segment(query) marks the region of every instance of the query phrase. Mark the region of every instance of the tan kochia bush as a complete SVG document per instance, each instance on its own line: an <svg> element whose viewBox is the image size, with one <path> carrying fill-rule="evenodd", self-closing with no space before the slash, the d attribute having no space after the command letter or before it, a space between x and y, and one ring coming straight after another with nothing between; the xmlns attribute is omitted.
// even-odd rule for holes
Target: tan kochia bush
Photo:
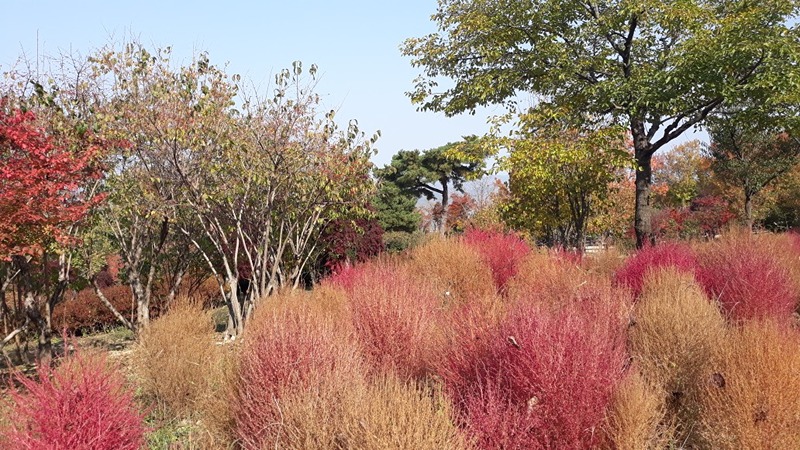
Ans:
<svg viewBox="0 0 800 450"><path fill-rule="evenodd" d="M517 302L532 303L536 306L551 311L559 310L570 305L575 298L580 296L581 291L598 278L568 261L539 252L531 252L521 263L517 273L507 284L507 300L512 303Z"/></svg>
<svg viewBox="0 0 800 450"><path fill-rule="evenodd" d="M490 267L482 261L479 253L462 242L456 239L450 239L436 238L422 246L415 249L411 254L410 268L420 281L431 283L436 290L447 302L466 301L486 297L495 293L495 289Z"/></svg>
<svg viewBox="0 0 800 450"><path fill-rule="evenodd" d="M166 314L153 322L141 335L133 354L133 363L142 391L159 406L164 407L171 413L183 417L190 416L197 408L197 404L208 391L208 385L216 375L214 371L221 357L221 351L214 342L213 324L209 315L203 311L199 305L193 305L186 301L180 301Z"/></svg>
<svg viewBox="0 0 800 450"><path fill-rule="evenodd" d="M669 268L652 272L645 280L642 295L635 307L629 334L630 349L646 379L670 392L683 391L695 381L704 364L725 333L725 321L717 306L706 297L691 275Z"/></svg>
<svg viewBox="0 0 800 450"><path fill-rule="evenodd" d="M700 398L701 416L701 433L707 448L726 450L741 449L800 449L800 337L797 330L771 322L752 322L731 329L724 344L715 349L707 369L704 373Z"/></svg>
<svg viewBox="0 0 800 450"><path fill-rule="evenodd" d="M605 429L607 440L605 448L617 450L652 450L668 448L673 438L673 425L666 416L663 398L660 389L655 389L644 380L637 370L632 369L620 384L614 394Z"/></svg>
<svg viewBox="0 0 800 450"><path fill-rule="evenodd" d="M725 321L717 306L708 300L691 275L669 268L653 271L646 277L642 294L635 308L629 334L629 347L632 355L645 379L662 392L671 418L678 421L680 439L687 439L694 428L693 424L697 417L696 396L697 381L707 360L723 338L725 331Z"/></svg>
<svg viewBox="0 0 800 450"><path fill-rule="evenodd" d="M392 376L376 378L371 382L351 380L349 385L336 380L318 392L303 392L285 402L282 409L282 416L285 432L281 441L276 441L273 448L294 449L375 449L456 450L473 448L452 421L449 403L438 391L402 381Z"/></svg>

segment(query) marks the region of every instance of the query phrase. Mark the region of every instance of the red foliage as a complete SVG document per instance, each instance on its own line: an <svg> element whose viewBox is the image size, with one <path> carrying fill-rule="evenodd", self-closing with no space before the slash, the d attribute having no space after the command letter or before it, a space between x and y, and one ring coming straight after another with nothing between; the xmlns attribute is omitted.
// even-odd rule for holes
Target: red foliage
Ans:
<svg viewBox="0 0 800 450"><path fill-rule="evenodd" d="M0 160L4 161L0 167L0 251L0 258L16 254L34 254L40 252L49 240L64 241L68 239L67 226L81 219L92 205L101 200L102 196L87 197L87 192L79 185L89 179L96 179L102 174L91 163L101 147L96 144L89 144L77 151L54 144L52 139L34 125L35 117L33 113L16 110L9 114L5 109L5 105L0 101Z"/></svg>
<svg viewBox="0 0 800 450"><path fill-rule="evenodd" d="M447 208L446 222L446 228L451 231L462 231L467 228L470 218L477 206L475 200L468 194L464 194L454 193L451 198Z"/></svg>
<svg viewBox="0 0 800 450"><path fill-rule="evenodd" d="M704 253L697 279L711 298L717 299L732 321L769 318L785 322L791 320L798 302L798 293L793 284L788 268L782 266L778 260L771 255L768 247L759 244L756 239L740 238L728 240L715 245Z"/></svg>
<svg viewBox="0 0 800 450"><path fill-rule="evenodd" d="M80 331L101 329L111 326L119 325L119 322L111 312L98 298L93 289L88 288L80 291L73 296L69 296L62 302L56 305L53 312L53 327L73 334ZM126 317L130 318L132 307L130 287L119 285L102 289L103 293L117 310Z"/></svg>
<svg viewBox="0 0 800 450"><path fill-rule="evenodd" d="M324 247L324 253L322 258L324 266L331 269L350 263L363 262L378 255L384 250L383 235L384 231L376 219L366 219L350 220L338 219L329 224L320 238L320 241Z"/></svg>
<svg viewBox="0 0 800 450"><path fill-rule="evenodd" d="M137 450L143 447L145 430L142 413L137 410L132 392L125 388L125 377L102 356L75 353L54 370L45 365L39 366L38 382L17 374L16 379L25 390L21 392L12 389L10 394L13 399L11 430L6 437L3 448L24 450Z"/></svg>
<svg viewBox="0 0 800 450"><path fill-rule="evenodd" d="M517 272L519 264L528 254L531 250L525 241L513 234L486 230L470 229L463 236L464 242L478 251L483 261L490 267L495 284L499 292L505 292L506 284Z"/></svg>
<svg viewBox="0 0 800 450"><path fill-rule="evenodd" d="M682 243L664 243L654 246L649 246L641 249L627 259L621 268L615 273L614 280L615 285L628 287L637 298L642 290L644 279L648 272L658 268L673 267L680 271L695 274L698 268L697 258L691 247Z"/></svg>
<svg viewBox="0 0 800 450"><path fill-rule="evenodd" d="M463 339L460 348L450 353L440 372L445 382L446 391L454 403L460 424L476 437L480 448L525 449L573 449L594 448L600 441L599 432L614 389L621 378L625 359L625 343L624 328L618 308L613 306L615 294L611 289L589 290L570 307L556 313L545 313L524 307L513 310L498 326L486 330L480 335Z"/></svg>
<svg viewBox="0 0 800 450"><path fill-rule="evenodd" d="M363 266L359 272L354 274L351 283L349 304L354 329L363 355L374 370L393 372L404 378L420 378L429 373L432 353L435 349L433 338L438 308L442 302L437 295L402 267L395 264L385 262Z"/></svg>
<svg viewBox="0 0 800 450"><path fill-rule="evenodd" d="M689 207L677 208L669 208L662 210L653 217L653 229L660 237L669 239L710 238L719 234L736 216L728 203L722 198L715 196L702 196L694 199Z"/></svg>

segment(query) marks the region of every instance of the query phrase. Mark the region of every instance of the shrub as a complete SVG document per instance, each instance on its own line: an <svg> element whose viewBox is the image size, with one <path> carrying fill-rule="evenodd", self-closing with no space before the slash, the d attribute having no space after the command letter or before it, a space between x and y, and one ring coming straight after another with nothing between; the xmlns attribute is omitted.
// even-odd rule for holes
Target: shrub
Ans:
<svg viewBox="0 0 800 450"><path fill-rule="evenodd" d="M599 287L592 292L586 291L574 299L571 308L549 313L529 307L516 307L495 329L488 332L485 340L472 355L457 354L446 363L441 373L448 394L453 400L460 422L476 439L480 448L526 449L549 448L577 449L594 447L600 443L600 429L615 388L621 376L625 358L623 324L616 292Z"/></svg>
<svg viewBox="0 0 800 450"><path fill-rule="evenodd" d="M413 249L422 243L425 239L424 233L420 232L411 233L402 231L392 231L383 233L383 240L386 250L393 253L398 253Z"/></svg>
<svg viewBox="0 0 800 450"><path fill-rule="evenodd" d="M422 378L429 372L438 339L436 315L438 310L444 302L444 297L438 295L401 265L387 262L366 267L352 287L349 303L352 325L362 353L373 371L393 372L402 378Z"/></svg>
<svg viewBox="0 0 800 450"><path fill-rule="evenodd" d="M467 301L492 295L495 291L491 270L482 260L478 252L457 239L449 239L437 238L415 249L411 254L410 269L421 280L425 280L434 286L437 291L447 295L447 297L455 301Z"/></svg>
<svg viewBox="0 0 800 450"><path fill-rule="evenodd" d="M572 263L544 253L531 253L523 261L516 276L507 285L507 298L510 303L524 303L533 304L548 310L557 310L571 304L572 300L583 290L590 287L590 282L597 278Z"/></svg>
<svg viewBox="0 0 800 450"><path fill-rule="evenodd" d="M513 234L486 230L470 229L463 236L463 241L468 245L478 251L483 261L491 270L495 286L499 292L504 292L508 281L515 275L521 262L530 251L530 248L525 241Z"/></svg>
<svg viewBox="0 0 800 450"><path fill-rule="evenodd" d="M677 424L681 442L688 439L697 419L697 384L705 363L725 334L725 320L715 304L707 300L703 292L690 274L669 267L655 271L650 271L645 279L642 294L634 310L633 321L629 331L629 345L631 353L646 380L657 389L668 408L669 419Z"/></svg>
<svg viewBox="0 0 800 450"><path fill-rule="evenodd" d="M80 291L74 296L66 298L63 302L56 305L53 312L53 320L54 328L64 330L69 333L73 333L81 331L89 331L119 325L119 321L99 299L92 289L88 288ZM129 286L117 285L103 289L103 293L108 299L123 316L130 318L132 311L131 293Z"/></svg>
<svg viewBox="0 0 800 450"><path fill-rule="evenodd" d="M202 311L199 305L192 305L184 300L172 306L169 312L151 323L150 327L143 331L134 352L133 360L136 373L144 394L170 413L183 417L189 417L196 411L198 403L208 390L209 378L212 373L212 369L221 357L220 352L214 342L214 329L210 316Z"/></svg>
<svg viewBox="0 0 800 450"><path fill-rule="evenodd" d="M704 288L709 296L717 300L732 321L772 318L786 322L791 320L798 300L798 292L792 280L789 268L783 266L772 250L757 239L747 235L731 235L717 242L707 245L701 253L701 269L698 274L698 280Z"/></svg>
<svg viewBox="0 0 800 450"><path fill-rule="evenodd" d="M349 337L340 331L334 322L310 310L305 302L297 301L297 297L278 301L275 297L301 295L292 293L277 295L262 303L248 325L239 357L232 401L235 426L234 433L244 448L261 448L280 439L285 431L281 424L282 409L285 399L301 391L316 391L328 379L348 379L361 371L357 350L349 342Z"/></svg>
<svg viewBox="0 0 800 450"><path fill-rule="evenodd" d="M582 267L589 272L599 276L611 278L622 266L625 262L625 256L620 250L615 247L608 247L594 253L589 253L585 254L582 263Z"/></svg>
<svg viewBox="0 0 800 450"><path fill-rule="evenodd" d="M124 376L102 356L85 354L79 352L63 361L57 369L51 369L45 365L39 367L38 382L17 374L16 379L25 391L10 393L15 403L10 414L14 419L6 436L5 448L14 449L58 450L63 449L86 450L138 450L144 443L143 417L134 404L133 395L124 385Z"/></svg>
<svg viewBox="0 0 800 450"><path fill-rule="evenodd" d="M603 448L619 450L658 450L668 448L674 443L672 424L668 421L660 389L655 388L644 380L635 367L631 367L626 376L620 383L614 394L604 430L606 441Z"/></svg>
<svg viewBox="0 0 800 450"><path fill-rule="evenodd" d="M708 448L721 449L769 448L780 449L800 448L800 338L797 331L775 321L754 321L731 329L724 344L716 349L704 374L701 398L701 433Z"/></svg>
<svg viewBox="0 0 800 450"><path fill-rule="evenodd" d="M303 392L285 403L282 416L286 432L284 439L274 444L280 448L295 449L316 449L325 450L333 448L374 449L410 449L431 450L448 449L457 450L471 448L463 435L451 420L451 410L445 398L433 389L406 383L394 377L381 376L369 383L362 381L344 383L332 379L321 395L313 392Z"/></svg>
<svg viewBox="0 0 800 450"><path fill-rule="evenodd" d="M682 243L664 243L656 246L649 246L641 249L627 259L620 269L615 274L614 279L615 285L628 287L637 298L641 292L644 280L648 272L658 268L671 267L687 273L696 273L698 266L697 258L691 247Z"/></svg>

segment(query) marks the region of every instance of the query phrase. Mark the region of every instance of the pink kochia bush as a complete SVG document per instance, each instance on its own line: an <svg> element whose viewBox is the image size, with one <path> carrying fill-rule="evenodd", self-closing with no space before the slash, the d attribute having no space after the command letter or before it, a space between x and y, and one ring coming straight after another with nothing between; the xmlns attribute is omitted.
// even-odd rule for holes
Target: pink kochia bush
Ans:
<svg viewBox="0 0 800 450"><path fill-rule="evenodd" d="M0 439L0 447L11 450L135 450L143 447L145 430L142 414L135 405L132 392L125 387L124 377L115 366L109 363L104 356L76 353L62 361L55 370L43 364L38 371L38 381L19 375L15 378L23 391L10 390L14 405L11 412L12 425L5 439Z"/></svg>
<svg viewBox="0 0 800 450"><path fill-rule="evenodd" d="M628 287L636 297L640 296L645 277L648 273L659 268L671 267L683 272L694 274L697 272L699 263L694 251L688 245L681 243L665 243L654 246L648 246L641 249L627 259L621 268L615 273L614 280L615 285Z"/></svg>
<svg viewBox="0 0 800 450"><path fill-rule="evenodd" d="M761 243L755 237L737 236L710 245L701 255L701 267L697 276L698 281L710 297L718 300L730 320L735 322L754 319L764 319L769 318L783 322L790 321L798 301L798 293L793 283L789 269L781 264L779 259L773 256L769 247Z"/></svg>
<svg viewBox="0 0 800 450"><path fill-rule="evenodd" d="M625 344L625 316L611 287L600 287L590 293L588 289L568 307L554 312L538 311L529 306L517 306L495 327L487 329L482 336L464 337L461 352L455 347L440 369L447 393L453 401L460 425L476 439L479 449L589 449L601 444L601 428L615 388L622 376L626 359Z"/></svg>
<svg viewBox="0 0 800 450"><path fill-rule="evenodd" d="M484 263L490 267L495 285L499 292L504 293L507 281L516 274L520 263L528 254L531 250L527 243L516 235L502 232L476 229L469 229L463 236L463 241L468 245L478 251Z"/></svg>

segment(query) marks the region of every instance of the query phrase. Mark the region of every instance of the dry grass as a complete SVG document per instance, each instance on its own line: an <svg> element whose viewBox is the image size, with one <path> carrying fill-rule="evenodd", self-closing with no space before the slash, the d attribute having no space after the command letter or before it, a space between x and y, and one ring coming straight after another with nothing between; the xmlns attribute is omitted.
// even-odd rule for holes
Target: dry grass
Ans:
<svg viewBox="0 0 800 450"><path fill-rule="evenodd" d="M666 416L662 392L650 385L634 367L621 382L614 394L605 429L607 440L605 447L617 450L652 450L668 448L672 441L674 432L673 425Z"/></svg>
<svg viewBox="0 0 800 450"><path fill-rule="evenodd" d="M650 273L645 280L641 297L635 308L633 321L629 331L629 346L633 357L646 380L662 393L670 417L678 422L678 435L682 440L688 438L697 418L697 383L705 363L723 338L725 331L725 321L715 304L707 300L702 290L695 282L692 275L673 268L665 268Z"/></svg>
<svg viewBox="0 0 800 450"><path fill-rule="evenodd" d="M281 440L274 442L274 448L297 449L383 449L456 450L472 448L460 430L453 424L449 404L437 390L403 382L390 376L376 378L370 383L354 381L348 383L334 382L321 392L304 392L287 401L282 409L283 425L286 431Z"/></svg>
<svg viewBox="0 0 800 450"><path fill-rule="evenodd" d="M410 268L417 278L430 282L438 292L443 294L449 301L457 302L488 297L495 293L495 289L491 269L483 262L479 253L458 239L434 239L422 246L415 249L411 254Z"/></svg>
<svg viewBox="0 0 800 450"><path fill-rule="evenodd" d="M211 368L220 361L219 350L214 342L214 333L212 319L200 306L184 301L175 304L168 313L153 322L149 328L142 333L133 353L132 362L140 387L146 398L151 399L153 403L172 414L182 417L190 417L197 409L198 403L207 393Z"/></svg>
<svg viewBox="0 0 800 450"><path fill-rule="evenodd" d="M720 449L800 449L800 337L796 330L772 321L747 323L731 329L724 344L716 348L704 374L700 399L701 413L701 433L707 448Z"/></svg>

